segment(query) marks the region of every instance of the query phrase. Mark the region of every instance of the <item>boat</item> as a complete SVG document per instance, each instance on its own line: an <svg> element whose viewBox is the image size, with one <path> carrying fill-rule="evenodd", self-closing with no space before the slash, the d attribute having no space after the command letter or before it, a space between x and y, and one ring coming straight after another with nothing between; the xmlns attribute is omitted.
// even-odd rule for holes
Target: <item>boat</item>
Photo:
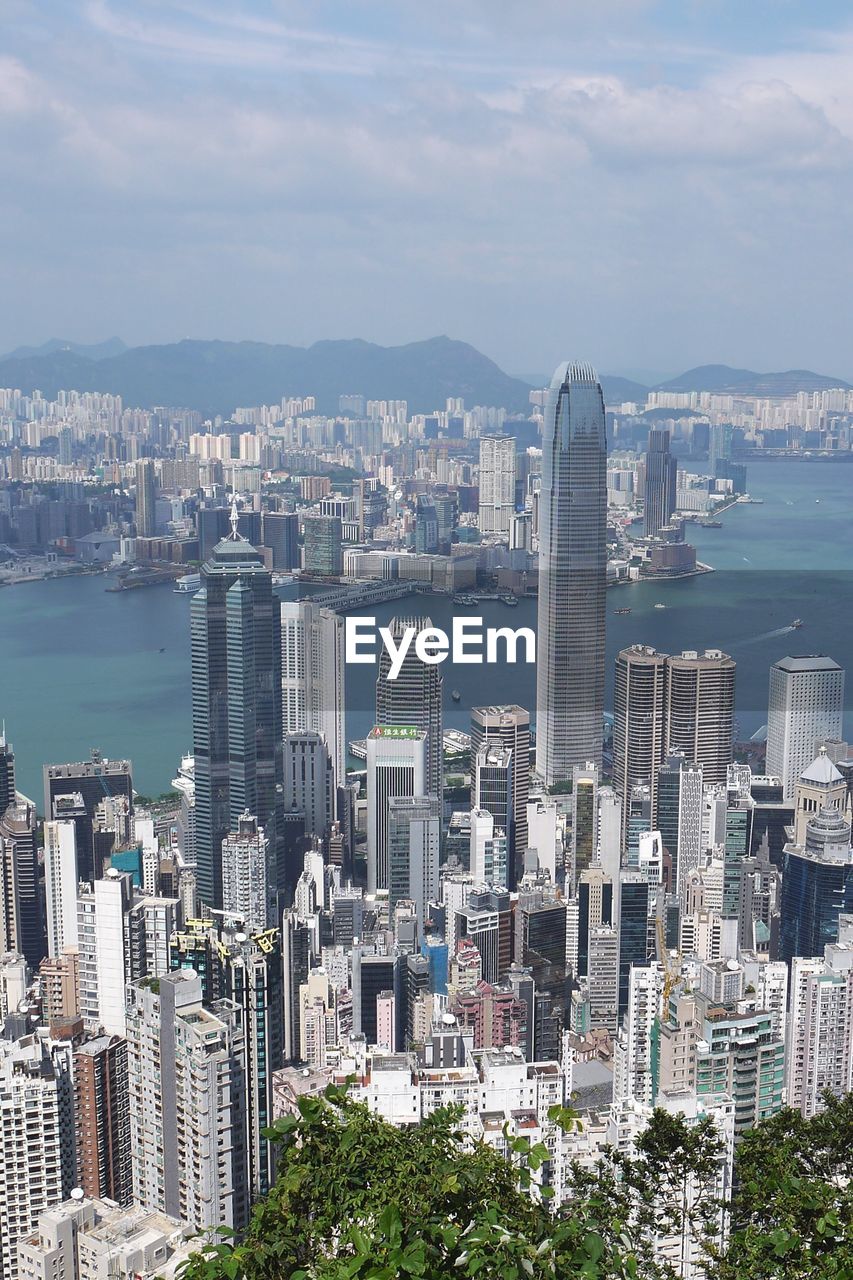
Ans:
<svg viewBox="0 0 853 1280"><path fill-rule="evenodd" d="M790 629L794 630L799 629L804 625L802 620L799 618L795 618L790 625Z"/></svg>
<svg viewBox="0 0 853 1280"><path fill-rule="evenodd" d="M632 611L631 607L625 607L614 610L614 615L629 615Z"/></svg>
<svg viewBox="0 0 853 1280"><path fill-rule="evenodd" d="M503 604L509 607L518 607L518 600L514 595L507 593L499 597Z"/></svg>
<svg viewBox="0 0 853 1280"><path fill-rule="evenodd" d="M722 528L723 526L722 522L718 520L708 519L702 519L697 522L701 528Z"/></svg>
<svg viewBox="0 0 853 1280"><path fill-rule="evenodd" d="M159 653L163 653L166 651L164 646L159 649Z"/></svg>
<svg viewBox="0 0 853 1280"><path fill-rule="evenodd" d="M461 692L457 689L452 689L451 694L452 702L457 703L461 701Z"/></svg>
<svg viewBox="0 0 853 1280"><path fill-rule="evenodd" d="M652 606L656 609L661 610L666 608L666 604L659 602Z"/></svg>
<svg viewBox="0 0 853 1280"><path fill-rule="evenodd" d="M201 584L201 578L200 574L188 574L177 579L173 589L175 593L182 594L189 594L193 593L199 589Z"/></svg>
<svg viewBox="0 0 853 1280"><path fill-rule="evenodd" d="M478 602L475 596L467 594L457 594L452 597L452 603L465 607L475 607Z"/></svg>

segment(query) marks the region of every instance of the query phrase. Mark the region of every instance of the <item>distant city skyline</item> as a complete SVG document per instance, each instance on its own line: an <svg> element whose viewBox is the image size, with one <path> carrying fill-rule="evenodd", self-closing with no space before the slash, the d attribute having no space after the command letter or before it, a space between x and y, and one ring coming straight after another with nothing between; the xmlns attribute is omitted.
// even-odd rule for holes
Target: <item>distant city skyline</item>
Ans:
<svg viewBox="0 0 853 1280"><path fill-rule="evenodd" d="M50 43L24 4L12 3L5 14L0 129L4 139L4 236L12 251L0 266L0 287L10 304L0 322L0 351L60 334L91 343L118 332L132 346L192 335L308 344L325 337L356 336L382 343L411 341L450 329L512 372L553 368L567 349L592 358L603 372L671 371L711 360L769 370L804 365L853 376L846 337L853 294L847 229L853 113L848 71L853 37L849 7L839 2L695 6L621 0L572 8L570 22L553 0L541 0L518 14L473 0L462 19L447 6L329 5L318 11L266 0L234 6L133 6L125 0L68 1L52 8Z"/></svg>

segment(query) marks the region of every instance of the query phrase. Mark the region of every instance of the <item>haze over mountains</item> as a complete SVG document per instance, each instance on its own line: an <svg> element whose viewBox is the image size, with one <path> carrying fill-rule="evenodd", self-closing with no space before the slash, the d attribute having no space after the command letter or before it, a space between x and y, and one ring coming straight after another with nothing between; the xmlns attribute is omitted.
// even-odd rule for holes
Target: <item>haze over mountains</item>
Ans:
<svg viewBox="0 0 853 1280"><path fill-rule="evenodd" d="M443 407L447 396L462 396L467 404L502 406L515 413L528 410L531 382L510 376L471 345L443 336L395 347L384 347L357 339L319 342L307 348L254 342L184 340L176 343L129 348L118 338L87 345L54 338L40 347L20 347L0 359L0 386L15 387L28 394L37 389L52 399L61 388L119 394L128 406L182 406L200 409L205 415L230 414L236 407L278 402L284 396L316 396L318 413L335 414L341 394L358 393L368 398L406 399L411 412L426 412ZM613 374L601 377L608 404L645 400L648 390L699 391L768 396L850 386L845 380L804 370L762 374L719 364L697 367L653 388Z"/></svg>

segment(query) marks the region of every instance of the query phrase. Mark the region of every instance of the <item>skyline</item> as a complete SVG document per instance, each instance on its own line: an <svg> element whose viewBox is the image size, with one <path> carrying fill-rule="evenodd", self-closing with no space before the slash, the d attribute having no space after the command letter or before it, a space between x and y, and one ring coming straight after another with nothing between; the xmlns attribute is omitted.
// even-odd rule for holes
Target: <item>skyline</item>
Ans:
<svg viewBox="0 0 853 1280"><path fill-rule="evenodd" d="M59 3L52 19L53 52L25 0L13 0L8 9L0 110L6 175L5 236L16 249L0 269L0 286L12 303L0 327L0 349L39 343L51 332L90 342L117 331L133 346L190 335L309 344L324 337L357 336L386 345L450 329L513 373L553 367L568 349L594 356L598 368L626 375L665 373L710 361L762 368L811 366L853 376L843 337L851 296L843 197L853 134L853 102L845 74L853 32L840 3L825 4L816 16L804 4L691 7L623 0L557 23L557 6L540 2L524 21L474 2L450 25L450 7L322 6L254 3L237 12L218 6ZM584 331L565 321L567 295Z"/></svg>

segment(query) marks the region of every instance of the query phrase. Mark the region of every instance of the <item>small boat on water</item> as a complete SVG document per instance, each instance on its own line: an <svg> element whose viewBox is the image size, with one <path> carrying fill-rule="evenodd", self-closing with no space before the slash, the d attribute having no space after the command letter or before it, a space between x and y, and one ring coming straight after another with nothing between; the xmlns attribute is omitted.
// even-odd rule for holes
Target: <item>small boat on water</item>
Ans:
<svg viewBox="0 0 853 1280"><path fill-rule="evenodd" d="M506 593L499 597L503 604L509 607L518 607L518 600L513 594Z"/></svg>
<svg viewBox="0 0 853 1280"><path fill-rule="evenodd" d="M457 594L452 597L452 601L455 605L459 605L465 607L475 607L478 602L476 596L464 593L462 594Z"/></svg>
<svg viewBox="0 0 853 1280"><path fill-rule="evenodd" d="M629 615L633 610L629 607L625 607L614 610L614 615Z"/></svg>
<svg viewBox="0 0 853 1280"><path fill-rule="evenodd" d="M802 620L799 618L795 618L790 625L790 629L794 630L799 629L804 625Z"/></svg>
<svg viewBox="0 0 853 1280"><path fill-rule="evenodd" d="M457 703L461 701L461 692L457 689L452 689L451 694L452 702Z"/></svg>
<svg viewBox="0 0 853 1280"><path fill-rule="evenodd" d="M664 603L658 602L653 606L655 609L662 610L667 607Z"/></svg>

